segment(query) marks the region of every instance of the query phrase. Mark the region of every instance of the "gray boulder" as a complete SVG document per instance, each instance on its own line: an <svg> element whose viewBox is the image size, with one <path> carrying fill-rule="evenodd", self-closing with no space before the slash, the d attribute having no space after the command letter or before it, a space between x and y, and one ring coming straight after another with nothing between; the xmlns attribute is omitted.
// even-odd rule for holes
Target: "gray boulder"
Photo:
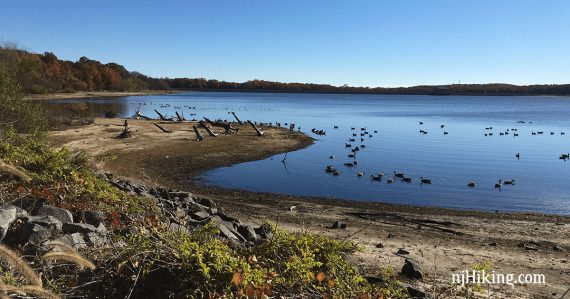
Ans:
<svg viewBox="0 0 570 299"><path fill-rule="evenodd" d="M0 241L4 239L8 230L12 224L16 219L20 217L27 216L27 213L22 209L10 204L2 204L0 207Z"/></svg>
<svg viewBox="0 0 570 299"><path fill-rule="evenodd" d="M22 218L22 219L26 220L26 222L40 225L47 228L53 229L54 231L61 232L62 230L62 223L56 218L52 216L27 216Z"/></svg>
<svg viewBox="0 0 570 299"><path fill-rule="evenodd" d="M242 225L238 226L238 232L248 241L254 242L259 241L260 237L255 231L255 226L253 225Z"/></svg>
<svg viewBox="0 0 570 299"><path fill-rule="evenodd" d="M105 213L100 211L89 211L85 210L79 212L79 221L89 224L94 225L98 225L103 222L104 222L105 218Z"/></svg>
<svg viewBox="0 0 570 299"><path fill-rule="evenodd" d="M79 233L83 234L94 233L107 233L106 229L103 224L99 224L97 227L93 225L82 223L63 223L63 232L67 234Z"/></svg>
<svg viewBox="0 0 570 299"><path fill-rule="evenodd" d="M78 249L85 248L87 247L87 243L84 238L82 234L78 233L72 233L74 234L70 234L64 235L56 239L55 240L55 241L59 241L65 244L75 248Z"/></svg>
<svg viewBox="0 0 570 299"><path fill-rule="evenodd" d="M65 209L60 208L48 205L43 205L36 211L35 215L38 216L52 216L58 219L60 222L65 223L72 223L73 221L73 216L71 212Z"/></svg>
<svg viewBox="0 0 570 299"><path fill-rule="evenodd" d="M21 245L28 244L38 245L43 242L51 238L54 233L54 228L46 227L38 224L27 222L14 231L10 230L6 237L6 243L11 244Z"/></svg>

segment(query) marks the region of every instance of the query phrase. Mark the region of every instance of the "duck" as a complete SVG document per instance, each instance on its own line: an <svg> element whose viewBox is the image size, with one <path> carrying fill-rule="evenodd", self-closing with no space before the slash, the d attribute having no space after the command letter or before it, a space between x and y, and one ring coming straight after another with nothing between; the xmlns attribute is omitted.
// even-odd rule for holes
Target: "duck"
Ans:
<svg viewBox="0 0 570 299"><path fill-rule="evenodd" d="M381 176L377 175L370 175L371 179L376 181L380 181L382 178Z"/></svg>
<svg viewBox="0 0 570 299"><path fill-rule="evenodd" d="M354 163L350 162L344 163L344 165L348 167L353 167L354 165Z"/></svg>
<svg viewBox="0 0 570 299"><path fill-rule="evenodd" d="M503 181L503 184L506 185L513 185L515 184L515 180L514 179L512 180L507 180Z"/></svg>
<svg viewBox="0 0 570 299"><path fill-rule="evenodd" d="M340 175L341 174L340 171L339 171L335 169L333 172L333 175L336 176Z"/></svg>
<svg viewBox="0 0 570 299"><path fill-rule="evenodd" d="M394 182L394 178L389 178L387 181L388 184L390 184Z"/></svg>
<svg viewBox="0 0 570 299"><path fill-rule="evenodd" d="M468 187L473 188L477 186L477 185L474 181L470 181L467 185Z"/></svg>
<svg viewBox="0 0 570 299"><path fill-rule="evenodd" d="M518 153L515 155L517 159L520 159L520 153Z"/></svg>
<svg viewBox="0 0 570 299"><path fill-rule="evenodd" d="M502 179L498 179L500 180L496 183L495 182L495 186L493 186L497 189L501 189L502 185Z"/></svg>
<svg viewBox="0 0 570 299"><path fill-rule="evenodd" d="M334 172L335 169L334 168L332 165L328 165L327 167L326 165L325 172L329 173Z"/></svg>
<svg viewBox="0 0 570 299"><path fill-rule="evenodd" d="M394 176L400 178L404 178L404 174L402 173L397 173L396 171L392 172L394 173Z"/></svg>
<svg viewBox="0 0 570 299"><path fill-rule="evenodd" d="M355 154L349 154L348 157L351 158L355 158Z"/></svg>
<svg viewBox="0 0 570 299"><path fill-rule="evenodd" d="M444 128L446 126L442 124L440 127L440 128Z"/></svg>
<svg viewBox="0 0 570 299"><path fill-rule="evenodd" d="M423 122L421 121L420 120L419 125L423 125Z"/></svg>
<svg viewBox="0 0 570 299"><path fill-rule="evenodd" d="M331 155L330 157L329 155L329 159L334 159L334 155Z"/></svg>
<svg viewBox="0 0 570 299"><path fill-rule="evenodd" d="M446 131L443 132L444 135L448 135L449 133Z"/></svg>
<svg viewBox="0 0 570 299"><path fill-rule="evenodd" d="M409 177L403 177L402 180L403 182L410 183L412 182L412 179Z"/></svg>
<svg viewBox="0 0 570 299"><path fill-rule="evenodd" d="M420 180L421 184L430 184L432 183L431 179L427 179L423 177L420 177Z"/></svg>
<svg viewBox="0 0 570 299"><path fill-rule="evenodd" d="M357 176L360 177L364 176L364 173L363 172L359 172L358 171Z"/></svg>

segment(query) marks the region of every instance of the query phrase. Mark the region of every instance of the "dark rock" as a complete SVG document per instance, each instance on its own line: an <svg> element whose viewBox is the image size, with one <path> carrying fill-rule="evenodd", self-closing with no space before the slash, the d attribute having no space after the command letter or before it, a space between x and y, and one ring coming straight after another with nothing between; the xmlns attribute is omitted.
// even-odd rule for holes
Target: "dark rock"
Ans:
<svg viewBox="0 0 570 299"><path fill-rule="evenodd" d="M496 247L497 245L497 243L496 242L492 242L486 245Z"/></svg>
<svg viewBox="0 0 570 299"><path fill-rule="evenodd" d="M384 278L381 276L375 276L367 275L362 277L367 280L368 283L373 284L380 284L385 282Z"/></svg>
<svg viewBox="0 0 570 299"><path fill-rule="evenodd" d="M558 245L554 245L552 248L553 251L566 251L564 248Z"/></svg>
<svg viewBox="0 0 570 299"><path fill-rule="evenodd" d="M59 241L65 244L75 248L78 249L87 247L87 243L83 237L80 233L74 233L72 234L64 235L57 239L55 239L55 241Z"/></svg>
<svg viewBox="0 0 570 299"><path fill-rule="evenodd" d="M30 198L22 198L24 199L20 199L12 201L11 204L20 208L28 212L29 213L35 213L40 207L44 205L45 201L44 199Z"/></svg>
<svg viewBox="0 0 570 299"><path fill-rule="evenodd" d="M38 245L43 242L49 239L54 233L54 229L42 226L41 225L27 222L15 230L11 230L7 233L5 241L6 243L11 244L23 245L26 244Z"/></svg>
<svg viewBox="0 0 570 299"><path fill-rule="evenodd" d="M206 212L196 212L190 215L192 219L200 221L203 220L210 218L210 215Z"/></svg>
<svg viewBox="0 0 570 299"><path fill-rule="evenodd" d="M218 226L221 235L225 237L230 239L239 240L239 239L235 234L231 232L229 228L227 227L222 223L221 222Z"/></svg>
<svg viewBox="0 0 570 299"><path fill-rule="evenodd" d="M400 285L407 291L410 298L429 298L424 291L423 291L418 287L410 285L411 284L403 283L401 281Z"/></svg>
<svg viewBox="0 0 570 299"><path fill-rule="evenodd" d="M65 209L60 208L48 205L42 205L35 213L35 215L40 216L52 216L58 219L60 222L65 223L72 223L73 221L73 216L71 212Z"/></svg>
<svg viewBox="0 0 570 299"><path fill-rule="evenodd" d="M240 234L248 241L255 242L259 240L260 238L256 232L255 231L255 226L251 225L239 225L237 229Z"/></svg>
<svg viewBox="0 0 570 299"><path fill-rule="evenodd" d="M194 203L191 204L187 206L188 214L190 214L194 212L204 212L208 213L208 209L209 210L207 207L200 204L194 202Z"/></svg>
<svg viewBox="0 0 570 299"><path fill-rule="evenodd" d="M61 232L62 230L62 223L56 218L52 216L27 216L22 218L23 219L24 219L29 223L37 224L47 228L53 229L55 231Z"/></svg>
<svg viewBox="0 0 570 299"><path fill-rule="evenodd" d="M16 219L20 217L27 216L27 212L22 209L11 204L2 204L0 207L0 242L5 237L8 230L12 224Z"/></svg>
<svg viewBox="0 0 570 299"><path fill-rule="evenodd" d="M339 221L335 221L332 226L333 229L345 229L347 226L347 224L343 222Z"/></svg>
<svg viewBox="0 0 570 299"><path fill-rule="evenodd" d="M423 273L420 266L419 262L415 260L410 258L406 258L405 263L401 270L401 274L404 276L409 278L421 280L423 277Z"/></svg>
<svg viewBox="0 0 570 299"><path fill-rule="evenodd" d="M179 202L180 201L190 198L191 200L192 194L188 192L174 191L170 191L172 192L168 192L169 199L170 198L178 198Z"/></svg>
<svg viewBox="0 0 570 299"><path fill-rule="evenodd" d="M396 235L391 233L389 233L387 237L390 238L396 238Z"/></svg>
<svg viewBox="0 0 570 299"><path fill-rule="evenodd" d="M398 255L406 255L410 254L410 251L404 248L399 248L399 250L395 253Z"/></svg>
<svg viewBox="0 0 570 299"><path fill-rule="evenodd" d="M81 222L93 225L99 225L99 224L104 222L105 218L105 213L100 211L89 211L85 210L79 212L79 219Z"/></svg>
<svg viewBox="0 0 570 299"><path fill-rule="evenodd" d="M63 232L68 234L77 233L87 234L88 233L106 233L106 228L101 223L97 228L93 225L82 223L64 223L63 226Z"/></svg>
<svg viewBox="0 0 570 299"><path fill-rule="evenodd" d="M263 224L256 228L254 225L253 227L256 233L262 237L262 238L267 239L271 238L273 236L273 232L271 226L268 224Z"/></svg>
<svg viewBox="0 0 570 299"><path fill-rule="evenodd" d="M234 217L230 216L225 213L223 209L219 208L218 209L216 215L220 217L221 219L225 221L237 223L241 223L242 222L238 219Z"/></svg>
<svg viewBox="0 0 570 299"><path fill-rule="evenodd" d="M217 204L214 200L207 198L198 198L197 201L200 204L207 207L212 208L217 208Z"/></svg>
<svg viewBox="0 0 570 299"><path fill-rule="evenodd" d="M111 184L118 188L119 190L127 192L133 192L134 190L133 185L129 182L121 179L117 179L119 180L111 181Z"/></svg>
<svg viewBox="0 0 570 299"><path fill-rule="evenodd" d="M379 243L374 246L377 248L384 248L384 245L381 243Z"/></svg>

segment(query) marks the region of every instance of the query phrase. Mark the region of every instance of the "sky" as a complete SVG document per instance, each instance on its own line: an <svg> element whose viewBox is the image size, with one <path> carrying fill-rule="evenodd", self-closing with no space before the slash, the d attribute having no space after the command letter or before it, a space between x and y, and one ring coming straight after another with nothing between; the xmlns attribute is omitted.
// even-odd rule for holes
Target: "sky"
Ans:
<svg viewBox="0 0 570 299"><path fill-rule="evenodd" d="M570 0L539 0L395 0L391 1L371 0L290 0L284 1L262 0L155 1L139 0L0 0L0 41L15 42L21 47L36 53L53 52L61 59L77 61L82 55L105 63L114 62L152 77L199 77L238 82L256 79L287 82L320 83L357 86L384 87L462 83L551 84L570 83Z"/></svg>

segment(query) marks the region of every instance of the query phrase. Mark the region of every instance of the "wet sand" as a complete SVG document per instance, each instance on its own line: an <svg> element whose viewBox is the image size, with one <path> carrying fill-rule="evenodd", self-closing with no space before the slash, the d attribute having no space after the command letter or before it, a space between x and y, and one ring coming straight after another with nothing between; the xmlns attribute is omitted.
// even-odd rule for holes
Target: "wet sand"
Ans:
<svg viewBox="0 0 570 299"><path fill-rule="evenodd" d="M190 123L160 125L175 132L169 134L160 132L150 121L128 120L135 136L128 139L115 139L122 128L122 119L96 119L93 125L72 128L50 133L54 146L65 146L73 150L84 150L92 157L97 169L112 171L115 175L150 185L162 185L188 191L215 199L232 214L245 221L257 222L272 221L291 231L306 231L354 241L363 249L353 256L355 262L368 274L373 275L388 265L399 271L405 259L395 254L399 248L405 248L421 263L425 278L421 284L427 290L434 290L444 298L450 295L451 274L470 269L473 264L490 261L495 272L521 274L534 273L545 274L546 285L518 285L513 288L505 286L492 298L560 298L570 284L570 217L527 213L500 213L469 211L451 209L302 197L234 190L201 185L195 177L205 170L246 161L262 159L276 154L303 148L312 144L312 139L302 134L277 128L263 128L267 135L259 138L249 125L241 126L239 134L210 137L202 130L205 140L197 143ZM347 229L330 229L331 224L337 220L347 223ZM523 242L528 248L519 247ZM565 251L556 250L557 245ZM213 131L222 132L218 127Z"/></svg>

